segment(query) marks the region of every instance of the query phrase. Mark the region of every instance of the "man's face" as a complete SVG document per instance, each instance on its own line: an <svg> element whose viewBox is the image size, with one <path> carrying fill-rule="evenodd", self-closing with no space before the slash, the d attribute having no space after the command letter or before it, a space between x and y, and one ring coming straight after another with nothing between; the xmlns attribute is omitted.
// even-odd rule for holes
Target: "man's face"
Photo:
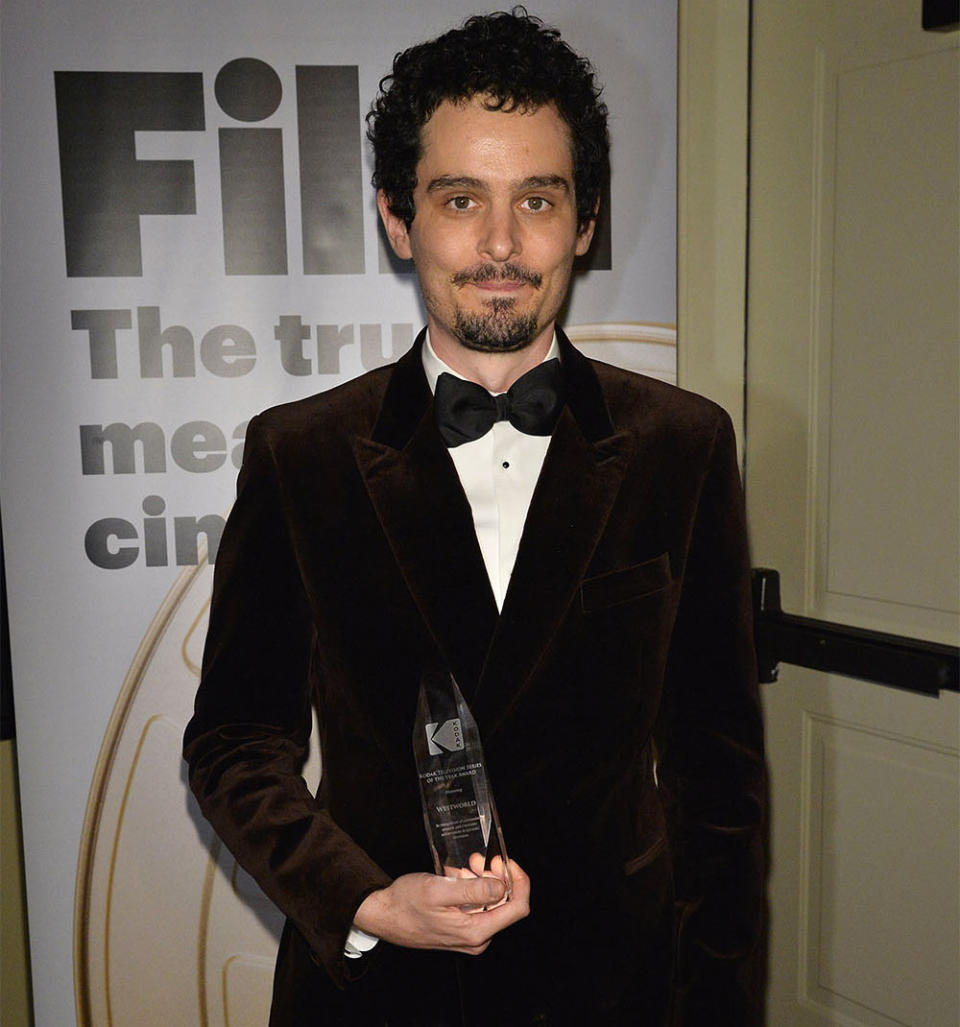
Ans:
<svg viewBox="0 0 960 1027"><path fill-rule="evenodd" d="M588 250L594 223L578 233L569 129L551 105L526 113L487 110L477 97L462 104L443 102L421 130L422 151L414 194L415 217L409 228L389 211L383 194L377 200L391 243L399 256L413 259L425 301L433 346L441 353L457 345L484 352L511 352L548 337L568 287L573 259Z"/></svg>

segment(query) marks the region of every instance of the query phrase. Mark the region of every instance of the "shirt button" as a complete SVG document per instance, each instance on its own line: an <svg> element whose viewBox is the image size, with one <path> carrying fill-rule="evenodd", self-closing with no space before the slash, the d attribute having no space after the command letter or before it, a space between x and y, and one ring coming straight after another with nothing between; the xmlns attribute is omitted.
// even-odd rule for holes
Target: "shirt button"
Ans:
<svg viewBox="0 0 960 1027"><path fill-rule="evenodd" d="M505 469L509 468L510 465L508 461L503 461L502 466Z"/></svg>

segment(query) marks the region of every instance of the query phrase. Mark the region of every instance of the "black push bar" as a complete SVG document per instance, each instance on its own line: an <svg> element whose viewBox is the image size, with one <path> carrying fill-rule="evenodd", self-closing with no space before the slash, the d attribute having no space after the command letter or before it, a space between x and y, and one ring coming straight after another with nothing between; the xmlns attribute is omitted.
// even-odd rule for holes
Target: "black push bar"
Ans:
<svg viewBox="0 0 960 1027"><path fill-rule="evenodd" d="M960 691L960 651L957 647L784 613L781 608L779 571L755 567L752 581L757 656L761 683L777 682L779 663L791 664L895 687L930 696L938 696L941 691Z"/></svg>

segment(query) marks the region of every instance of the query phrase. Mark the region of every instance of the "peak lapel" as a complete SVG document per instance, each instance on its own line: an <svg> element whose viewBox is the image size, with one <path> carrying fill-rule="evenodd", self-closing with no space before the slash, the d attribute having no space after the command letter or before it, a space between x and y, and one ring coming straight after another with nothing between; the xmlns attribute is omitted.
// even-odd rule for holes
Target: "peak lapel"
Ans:
<svg viewBox="0 0 960 1027"><path fill-rule="evenodd" d="M371 439L354 439L354 454L371 500L401 572L444 661L468 698L476 687L498 615L473 525L471 510L450 457L433 421L431 397L420 362L420 345L416 345L398 364L387 390L378 422Z"/></svg>

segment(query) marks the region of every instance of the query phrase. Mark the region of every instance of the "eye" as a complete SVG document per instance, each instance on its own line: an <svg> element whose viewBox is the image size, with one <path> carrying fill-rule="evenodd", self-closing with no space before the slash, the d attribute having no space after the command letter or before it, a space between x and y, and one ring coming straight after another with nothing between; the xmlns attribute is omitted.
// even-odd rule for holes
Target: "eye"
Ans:
<svg viewBox="0 0 960 1027"><path fill-rule="evenodd" d="M469 196L463 195L459 195L453 197L448 200L446 205L457 211L465 211L470 209L475 205L473 200Z"/></svg>
<svg viewBox="0 0 960 1027"><path fill-rule="evenodd" d="M530 196L525 199L521 205L523 209L535 213L547 210L551 205L547 199L541 196Z"/></svg>

